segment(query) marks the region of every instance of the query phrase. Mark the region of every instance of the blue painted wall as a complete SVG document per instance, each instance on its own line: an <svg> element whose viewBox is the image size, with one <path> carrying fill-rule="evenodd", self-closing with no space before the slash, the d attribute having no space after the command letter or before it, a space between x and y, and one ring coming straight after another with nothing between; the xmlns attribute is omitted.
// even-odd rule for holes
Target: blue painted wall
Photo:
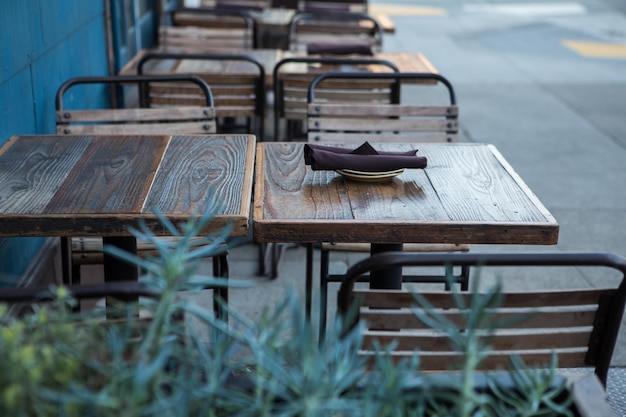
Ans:
<svg viewBox="0 0 626 417"><path fill-rule="evenodd" d="M107 61L104 0L0 0L0 145L15 134L55 133L55 114L54 99L57 88L65 80L74 76L107 74ZM0 286L14 285L43 243L43 238L10 238L0 240ZM68 101L81 106L91 103L104 102L109 98L101 89L90 97L76 95Z"/></svg>

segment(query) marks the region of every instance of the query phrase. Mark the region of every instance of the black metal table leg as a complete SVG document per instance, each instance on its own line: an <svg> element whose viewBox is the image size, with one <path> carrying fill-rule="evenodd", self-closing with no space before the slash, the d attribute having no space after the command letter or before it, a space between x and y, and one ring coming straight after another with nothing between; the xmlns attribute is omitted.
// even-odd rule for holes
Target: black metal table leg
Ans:
<svg viewBox="0 0 626 417"><path fill-rule="evenodd" d="M134 265L110 255L105 252L103 261L105 282L126 281L138 281L139 274L137 265ZM131 253L137 254L137 243L135 237L123 236L125 237L103 237L103 245L109 245L114 246ZM122 301L130 302L139 300L137 297L123 297ZM107 299L107 306L109 302Z"/></svg>
<svg viewBox="0 0 626 417"><path fill-rule="evenodd" d="M402 285L402 267L397 267L393 268L389 268L379 271L372 272L370 276L370 288L377 289L400 289ZM377 253L392 251L403 251L403 244L371 244L371 248L370 252L372 256Z"/></svg>

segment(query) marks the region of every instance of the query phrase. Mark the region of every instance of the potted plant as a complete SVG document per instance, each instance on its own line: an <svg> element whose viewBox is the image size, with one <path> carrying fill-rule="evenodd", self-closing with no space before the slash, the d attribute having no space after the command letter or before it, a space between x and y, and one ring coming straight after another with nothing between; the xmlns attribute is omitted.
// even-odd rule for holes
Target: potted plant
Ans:
<svg viewBox="0 0 626 417"><path fill-rule="evenodd" d="M191 241L212 218L210 213L189 220L178 232L165 219L161 219L179 238L175 245L158 244L159 256L143 259L108 248L110 252L142 267L148 275L143 284L160 294L157 298L123 305L119 313L125 320L101 323L102 311L75 313L68 307L75 301L65 287L54 289L56 299L51 305L36 307L34 314L16 318L3 315L0 333L0 415L7 416L274 416L560 416L590 416L583 403L577 403L568 381L559 377L554 368L534 371L517 362L511 371L497 375L477 374L474 365L484 347L458 340L466 348L465 365L459 374L433 377L420 371L418 356L398 364L390 360L383 346L373 363L358 355L362 340L358 327L348 332L339 321L321 344L317 339L317 329L305 319L300 302L292 294L256 321L247 320L229 305L230 324L216 318L211 310L194 304L179 296L181 290L191 291L225 283L219 280L195 276L197 259L207 254L198 251ZM145 228L139 228L134 234L145 240L157 239ZM151 319L145 322L137 317L137 307L149 311ZM208 239L220 244L229 232L225 231ZM194 319L193 327L180 318L181 313Z"/></svg>

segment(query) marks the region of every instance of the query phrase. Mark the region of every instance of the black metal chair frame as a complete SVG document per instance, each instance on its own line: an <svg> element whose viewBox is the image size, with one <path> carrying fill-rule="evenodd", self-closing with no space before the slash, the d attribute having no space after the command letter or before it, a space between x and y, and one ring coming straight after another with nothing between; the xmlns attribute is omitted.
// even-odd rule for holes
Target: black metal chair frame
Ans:
<svg viewBox="0 0 626 417"><path fill-rule="evenodd" d="M176 59L180 60L184 59L189 60L214 60L243 61L248 62L256 67L258 71L258 76L255 83L255 116L256 120L254 126L259 141L263 141L264 137L265 104L266 100L265 71L263 65L255 58L251 56L243 54L194 53L156 52L145 53L137 63L137 71L139 75L143 75L144 66L148 61L155 60ZM252 120L248 119L246 130L249 133L252 129ZM145 93L144 102L149 104L149 98ZM219 118L219 107L215 110ZM192 75L199 76L197 73Z"/></svg>
<svg viewBox="0 0 626 417"><path fill-rule="evenodd" d="M623 315L626 302L626 259L611 253L469 253L439 254L388 252L372 256L351 266L343 277L337 298L337 314L341 317L347 317L353 307L354 299L353 294L354 284L372 272L397 267L424 267L443 266L449 268L459 266L464 268L492 266L509 267L545 267L549 266L578 267L606 267L619 271L623 277L606 310L600 309L596 314L594 330L598 332L591 342L595 345L595 355L588 352L586 360L590 366L595 366L595 373L605 386L610 365Z"/></svg>

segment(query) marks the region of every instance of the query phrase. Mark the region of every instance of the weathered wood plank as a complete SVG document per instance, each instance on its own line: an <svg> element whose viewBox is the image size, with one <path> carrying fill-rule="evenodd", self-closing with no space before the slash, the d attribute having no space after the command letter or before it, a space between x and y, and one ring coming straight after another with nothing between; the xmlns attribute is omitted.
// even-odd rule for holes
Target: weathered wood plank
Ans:
<svg viewBox="0 0 626 417"><path fill-rule="evenodd" d="M4 185L0 194L0 213L38 213L44 209L67 178L69 171L80 159L90 143L90 139L86 137L78 137L66 140L61 139L54 141L38 136L15 142L15 136L6 142L2 149L2 158L0 158L0 183Z"/></svg>
<svg viewBox="0 0 626 417"><path fill-rule="evenodd" d="M143 200L150 186L159 162L154 156L162 154L169 141L169 136L109 136L106 141L92 142L65 180L61 192L57 192L43 212L50 213L140 213L143 205Z"/></svg>
<svg viewBox="0 0 626 417"><path fill-rule="evenodd" d="M278 151L264 155L266 174L263 179L266 199L263 204L264 217L268 218L295 219L321 219L325 218L338 219L352 219L352 214L346 192L344 181L333 181L338 175L333 172L323 171L314 172L307 168L302 162L303 155L301 146L297 144L285 144L281 145ZM280 183L275 182L274 179L279 179ZM272 198L267 196L276 196Z"/></svg>
<svg viewBox="0 0 626 417"><path fill-rule="evenodd" d="M247 136L234 136L230 139L235 143L235 147L220 146L220 140L208 141L200 141L194 136L174 136L160 165L150 192L141 211L150 214L155 206L161 212L174 213L197 212L210 200L216 204L215 210L220 213L233 215L241 213L241 193L244 188L245 170L231 168L245 166Z"/></svg>
<svg viewBox="0 0 626 417"><path fill-rule="evenodd" d="M470 144L450 148L443 152L441 148L425 144L420 149L428 159L429 163L427 172L429 180L438 191L438 196L450 217L457 221L500 222L544 222L548 220L531 199L520 189L519 184L507 171L502 169L502 165L487 148Z"/></svg>
<svg viewBox="0 0 626 417"><path fill-rule="evenodd" d="M550 346L555 349L574 348L587 348L590 336L589 329L581 328L566 331L555 327L546 333L538 333L520 332L516 334L501 334L489 339L490 347L495 351L518 350L533 350L540 346ZM435 334L431 333L414 334L407 332L393 332L365 331L364 336L364 347L373 348L375 340L382 346L386 346L396 342L395 350L406 350L411 351L417 349L423 352L429 352L433 351L454 353L454 349L451 346L449 337L439 333Z"/></svg>

